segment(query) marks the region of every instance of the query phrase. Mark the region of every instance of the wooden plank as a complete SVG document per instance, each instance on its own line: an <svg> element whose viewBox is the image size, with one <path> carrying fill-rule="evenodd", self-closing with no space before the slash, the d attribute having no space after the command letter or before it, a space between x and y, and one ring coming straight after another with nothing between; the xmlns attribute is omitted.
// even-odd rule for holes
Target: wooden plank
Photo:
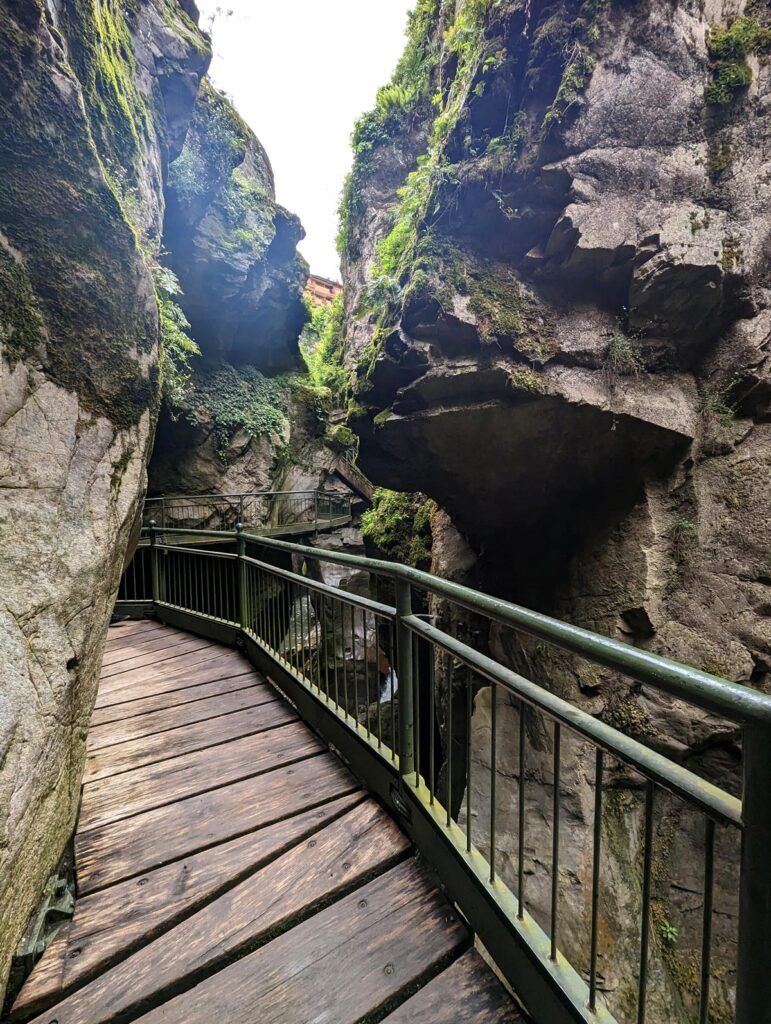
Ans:
<svg viewBox="0 0 771 1024"><path fill-rule="evenodd" d="M87 751L91 753L108 746L134 739L188 726L198 722L222 717L228 714L277 699L275 692L266 684L256 683L249 687L197 701L183 704L95 727L90 730L87 741Z"/></svg>
<svg viewBox="0 0 771 1024"><path fill-rule="evenodd" d="M63 998L92 978L180 922L186 916L291 847L307 838L364 799L362 792L355 793L151 872L78 900L74 919L62 927L23 988L14 1006L11 1020L26 1019Z"/></svg>
<svg viewBox="0 0 771 1024"><path fill-rule="evenodd" d="M219 679L180 690L157 694L122 703L94 709L91 720L91 728L143 714L247 688L256 683L264 682L263 678L255 672L245 669L243 674Z"/></svg>
<svg viewBox="0 0 771 1024"><path fill-rule="evenodd" d="M61 1024L105 1024L116 1019L127 1019L208 975L245 950L336 895L356 886L375 872L385 870L408 851L408 841L373 801L365 802L256 873L225 894L52 1009L38 1022L49 1024L52 1016ZM228 1013L220 1018L229 1021Z"/></svg>
<svg viewBox="0 0 771 1024"><path fill-rule="evenodd" d="M298 748L304 757L308 746L308 730L282 701L264 707L265 731L219 745L213 750L207 749L176 757L84 785L78 822L78 831L82 832L118 820L241 780L296 760Z"/></svg>
<svg viewBox="0 0 771 1024"><path fill-rule="evenodd" d="M470 950L394 1012L385 1018L384 1024L448 1024L453 1021L468 1024L524 1024L525 1020L509 995L490 969L475 950Z"/></svg>
<svg viewBox="0 0 771 1024"><path fill-rule="evenodd" d="M112 708L120 703L126 703L130 700L137 700L160 693L172 693L205 683L213 682L218 679L226 679L230 676L241 676L254 670L245 657L228 651L192 669L187 666L180 672L166 672L159 676L146 672L122 686L111 690L98 691L95 708Z"/></svg>
<svg viewBox="0 0 771 1024"><path fill-rule="evenodd" d="M105 651L116 651L127 647L138 646L163 636L178 635L179 631L159 623L153 623L152 626L139 632L129 632L114 626L109 628L105 646Z"/></svg>
<svg viewBox="0 0 771 1024"><path fill-rule="evenodd" d="M169 628L164 626L155 620L147 619L141 620L127 620L111 625L108 630L108 640L114 640L120 638L131 636L138 636L142 633L161 628Z"/></svg>
<svg viewBox="0 0 771 1024"><path fill-rule="evenodd" d="M118 678L141 668L146 668L156 675L160 675L168 669L174 669L179 666L200 663L205 657L205 652L209 652L212 657L222 653L223 647L201 638L189 638L164 651L139 654L126 661L104 668L100 675L100 683L105 683L107 688L113 688L122 685L122 681Z"/></svg>
<svg viewBox="0 0 771 1024"><path fill-rule="evenodd" d="M309 1024L322 1021L337 1024L357 1024L415 984L422 976L455 956L469 939L455 912L411 860L395 868L203 982L140 1018L142 1024L209 1024L214 1019L236 1024ZM82 1018L57 1013L58 1024L81 1024Z"/></svg>
<svg viewBox="0 0 771 1024"><path fill-rule="evenodd" d="M95 707L104 707L158 693L175 691L198 683L241 673L246 669L253 671L252 667L247 660L235 652L221 651L217 657L204 659L201 663L194 665L185 665L173 670L166 669L162 674L156 675L144 668L126 677L121 677L121 686L100 688Z"/></svg>
<svg viewBox="0 0 771 1024"><path fill-rule="evenodd" d="M87 759L84 771L84 783L90 782L149 764L207 748L215 748L221 743L264 730L264 712L267 707L279 702L275 693L271 700L240 712L229 714L215 720L206 720L182 729L177 729L104 748L90 755Z"/></svg>
<svg viewBox="0 0 771 1024"><path fill-rule="evenodd" d="M165 634L135 643L125 645L116 649L106 649L102 661L102 668L113 667L136 657L154 652L160 654L189 642L190 638L184 634L172 633L167 635Z"/></svg>
<svg viewBox="0 0 771 1024"><path fill-rule="evenodd" d="M354 779L336 758L329 754L321 754L290 767L259 776L112 824L76 836L75 845L79 892L86 894L189 855L198 851L309 809L354 791L357 787Z"/></svg>

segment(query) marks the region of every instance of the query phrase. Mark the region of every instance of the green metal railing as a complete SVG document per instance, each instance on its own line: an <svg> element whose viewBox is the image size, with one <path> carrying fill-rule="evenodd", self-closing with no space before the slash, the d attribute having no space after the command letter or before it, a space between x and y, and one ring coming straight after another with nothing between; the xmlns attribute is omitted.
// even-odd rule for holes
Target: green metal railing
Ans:
<svg viewBox="0 0 771 1024"><path fill-rule="evenodd" d="M250 659L285 692L305 720L337 749L368 788L394 810L537 1023L649 1021L655 811L664 791L703 818L702 917L697 1000L677 1021L717 1022L710 1009L717 832L740 833L735 1019L738 1024L770 1024L771 1013L771 697L406 566L293 544L245 532L198 532L210 543L189 546L190 531L151 528L149 554L133 599L118 602L123 613L155 615L163 621L243 648ZM439 628L420 608L431 610L439 603L522 633L734 723L742 734L744 779L741 799L508 668L466 640ZM635 1010L612 1013L600 991L600 914L603 898L603 812L610 766L624 765L640 782L642 825L638 957L632 966L637 994ZM584 963L570 963L560 951L564 901L560 871L564 749L567 736L592 745L594 755L590 898ZM550 858L550 908L547 920L536 921L528 909L526 858L528 789L539 784L551 791ZM517 800L516 872L502 878L497 815ZM551 778L543 782L528 773L533 750L530 724L550 722ZM490 688L490 728L486 751L472 750L474 706L483 687ZM482 843L473 826L479 771L486 772L489 831ZM503 791L498 752L504 742L517 753L511 795ZM346 588L327 586L320 569L325 562L351 571ZM516 729L504 733L497 717L504 695L517 715ZM465 723L460 745L452 734ZM373 580L383 601L371 596Z"/></svg>
<svg viewBox="0 0 771 1024"><path fill-rule="evenodd" d="M234 530L239 522L260 533L292 527L301 527L309 532L328 526L332 522L351 516L351 499L349 495L316 489L305 491L259 491L230 494L208 494L158 497L145 500L143 522L147 528L153 523L162 528L215 530L220 531Z"/></svg>

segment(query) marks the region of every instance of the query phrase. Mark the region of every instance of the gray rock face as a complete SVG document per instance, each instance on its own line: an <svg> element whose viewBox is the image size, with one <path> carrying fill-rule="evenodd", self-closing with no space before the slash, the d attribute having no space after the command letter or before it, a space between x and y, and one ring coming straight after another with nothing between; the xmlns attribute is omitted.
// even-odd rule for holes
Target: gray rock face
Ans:
<svg viewBox="0 0 771 1024"><path fill-rule="evenodd" d="M171 168L164 241L184 293L180 301L199 345L209 358L251 365L270 374L300 367L298 338L307 317L302 297L309 269L295 249L304 234L298 218L276 204L272 169L260 142L223 97L207 85L202 91L185 147Z"/></svg>
<svg viewBox="0 0 771 1024"><path fill-rule="evenodd" d="M715 102L721 67L720 32L741 14L760 36L768 19L767 5L720 2L527 4L509 0L485 12L472 4L421 5L407 56L427 73L426 84L401 115L371 114L350 188L345 266L349 364L359 375L353 426L361 437L361 465L377 485L425 492L444 508L476 552L475 580L487 590L738 681L770 690L769 343L771 184L771 71L766 40L744 54L752 81ZM507 663L724 785L738 787L740 760L735 731L707 715L494 629L480 640ZM693 1014L700 936L702 824L664 797L655 819L657 861L650 1012L653 1019L686 1020ZM608 857L600 949L604 988L613 1011L624 1021L634 1015L642 809L638 783L619 770L611 780L613 809L605 823ZM592 778L591 753L578 743L565 749L564 836L565 952L585 968ZM538 920L548 922L551 733L535 719L527 723L532 755L528 817L535 822L526 844L529 905ZM717 1021L732 1013L736 850L724 845L721 853L712 1014ZM474 720L473 829L483 850L489 838L489 690L477 695ZM500 698L499 794L518 771L518 710ZM503 876L516 882L516 823L511 799L497 819Z"/></svg>
<svg viewBox="0 0 771 1024"><path fill-rule="evenodd" d="M158 316L152 281L137 240L150 252L157 252L163 208L162 181L165 164L179 149L201 75L209 62L208 45L191 21L171 3L143 0L126 11L119 4L103 3L99 31L89 2L63 5L5 0L0 5L0 549L0 942L0 1004L12 952L73 827L77 807L86 731L95 695L103 640L118 584L125 549L143 489L157 401Z"/></svg>

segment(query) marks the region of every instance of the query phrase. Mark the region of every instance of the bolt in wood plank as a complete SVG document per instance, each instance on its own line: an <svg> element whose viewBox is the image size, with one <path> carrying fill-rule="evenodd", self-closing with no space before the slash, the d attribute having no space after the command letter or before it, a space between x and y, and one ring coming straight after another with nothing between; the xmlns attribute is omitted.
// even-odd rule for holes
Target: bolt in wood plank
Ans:
<svg viewBox="0 0 771 1024"><path fill-rule="evenodd" d="M91 728L144 714L247 688L255 684L264 682L263 677L253 671L245 670L242 675L231 676L179 690L145 697L123 703L95 709L91 719Z"/></svg>
<svg viewBox="0 0 771 1024"><path fill-rule="evenodd" d="M82 832L115 821L247 778L296 759L298 749L304 752L308 747L308 731L284 702L275 702L262 708L264 731L217 746L214 751L208 749L172 758L84 785L77 831Z"/></svg>
<svg viewBox="0 0 771 1024"><path fill-rule="evenodd" d="M305 839L365 799L360 791L177 862L78 900L74 919L62 927L23 988L14 1006L11 1020L25 1020L61 999L132 952L153 940L211 899L241 881L255 870Z"/></svg>
<svg viewBox="0 0 771 1024"><path fill-rule="evenodd" d="M143 1024L209 1024L214 1018L232 1024L309 1024L322 1021L337 1024L357 1024L415 984L420 978L459 953L468 940L467 932L448 903L412 861L397 867L190 990L140 1018ZM77 1018L62 1018L57 1011L58 1024L76 1024Z"/></svg>
<svg viewBox="0 0 771 1024"><path fill-rule="evenodd" d="M184 728L176 729L103 748L87 757L83 779L85 784L195 751L213 748L211 756L216 757L215 749L222 743L264 730L264 712L267 707L281 703L275 693L271 699L240 712L231 713L213 720L209 719ZM210 722L216 723L216 730L211 727Z"/></svg>
<svg viewBox="0 0 771 1024"><path fill-rule="evenodd" d="M87 741L87 752L92 753L103 748L142 737L182 728L201 721L220 718L236 711L275 700L275 691L265 684L255 684L250 687L215 696L199 701L182 704L143 715L95 727L90 730ZM216 732L216 724L211 727Z"/></svg>
<svg viewBox="0 0 771 1024"><path fill-rule="evenodd" d="M240 953L337 894L351 889L375 872L385 870L410 849L406 837L373 801L365 802L233 888L219 898L52 1009L47 1016L38 1018L39 1024L54 1018L61 1024L105 1024L116 1019L126 1019L206 977Z"/></svg>
<svg viewBox="0 0 771 1024"><path fill-rule="evenodd" d="M193 668L185 667L181 672L165 672L159 675L146 672L113 690L98 691L95 708L111 708L120 703L126 703L130 700L139 700L143 697L156 695L160 693L171 693L204 683L212 682L216 679L225 679L229 676L240 676L248 672L254 673L254 669L245 658L231 652L223 652L219 656Z"/></svg>
<svg viewBox="0 0 771 1024"><path fill-rule="evenodd" d="M319 754L288 768L281 769L135 816L130 819L76 835L75 846L80 894L85 894L148 871L216 844L281 820L354 791L357 787L353 778L337 759L329 754Z"/></svg>
<svg viewBox="0 0 771 1024"><path fill-rule="evenodd" d="M475 950L469 951L395 1011L386 1017L382 1024L462 1024L525 1024L525 1020L509 995L490 969Z"/></svg>

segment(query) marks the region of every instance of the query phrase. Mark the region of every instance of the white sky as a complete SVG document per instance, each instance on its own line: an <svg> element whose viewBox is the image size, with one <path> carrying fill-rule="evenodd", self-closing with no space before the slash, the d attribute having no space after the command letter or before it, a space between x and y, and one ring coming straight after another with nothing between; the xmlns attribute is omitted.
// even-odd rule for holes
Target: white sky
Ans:
<svg viewBox="0 0 771 1024"><path fill-rule="evenodd" d="M351 164L350 136L355 120L374 105L376 90L388 81L403 50L407 15L415 0L198 0L203 28L218 8L233 14L216 18L213 32L214 58L210 74L215 84L226 92L267 149L275 173L278 202L300 216L308 236L300 247L313 272L328 277L339 278L339 263L335 248L338 202L344 178Z"/></svg>

